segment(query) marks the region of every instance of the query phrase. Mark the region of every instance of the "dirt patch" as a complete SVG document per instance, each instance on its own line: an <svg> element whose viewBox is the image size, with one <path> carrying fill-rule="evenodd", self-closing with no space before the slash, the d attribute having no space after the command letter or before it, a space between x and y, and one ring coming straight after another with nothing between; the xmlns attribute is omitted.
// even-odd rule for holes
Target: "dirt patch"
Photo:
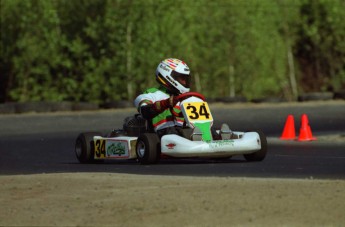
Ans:
<svg viewBox="0 0 345 227"><path fill-rule="evenodd" d="M69 174L51 174L16 176L0 176L1 189L0 187L0 226L230 226L342 226L345 222L344 212L345 208L345 181L341 180L289 179L276 179L216 177L189 177L157 176L99 173L73 173Z"/></svg>

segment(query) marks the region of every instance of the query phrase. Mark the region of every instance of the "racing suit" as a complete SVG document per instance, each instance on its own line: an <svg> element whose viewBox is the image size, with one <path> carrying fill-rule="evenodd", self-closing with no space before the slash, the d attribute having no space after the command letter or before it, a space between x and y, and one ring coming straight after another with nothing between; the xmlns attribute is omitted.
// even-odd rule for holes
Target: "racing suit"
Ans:
<svg viewBox="0 0 345 227"><path fill-rule="evenodd" d="M149 88L142 94L137 97L134 102L135 106L145 119L151 121L154 131L158 133L159 137L165 134L179 134L176 128L178 127L182 127L184 122L184 118L181 111L178 101L172 95L167 92L167 89L162 86L158 88Z"/></svg>

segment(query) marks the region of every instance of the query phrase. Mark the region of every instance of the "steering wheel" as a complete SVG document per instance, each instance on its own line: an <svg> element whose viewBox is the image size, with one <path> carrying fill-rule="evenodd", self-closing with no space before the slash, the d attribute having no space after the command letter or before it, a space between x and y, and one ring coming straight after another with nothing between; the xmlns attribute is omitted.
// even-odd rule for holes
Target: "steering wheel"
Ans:
<svg viewBox="0 0 345 227"><path fill-rule="evenodd" d="M196 97L202 99L204 101L205 101L205 97L201 94L197 92L188 92L181 94L176 97L178 99L176 100L182 101L190 97Z"/></svg>

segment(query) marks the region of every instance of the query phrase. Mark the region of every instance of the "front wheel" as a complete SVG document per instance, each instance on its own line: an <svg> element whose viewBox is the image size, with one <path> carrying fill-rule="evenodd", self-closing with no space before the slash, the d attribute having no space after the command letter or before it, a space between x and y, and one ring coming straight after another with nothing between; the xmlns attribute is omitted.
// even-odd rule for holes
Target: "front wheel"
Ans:
<svg viewBox="0 0 345 227"><path fill-rule="evenodd" d="M153 133L145 133L138 137L136 147L136 151L137 157L140 163L145 165L149 164L153 164L158 162L160 157L160 140L157 134Z"/></svg>
<svg viewBox="0 0 345 227"><path fill-rule="evenodd" d="M266 157L267 151L267 141L266 137L263 132L259 131L256 132L259 134L261 146L261 149L257 151L254 153L249 154L245 154L244 156L247 161L261 161Z"/></svg>

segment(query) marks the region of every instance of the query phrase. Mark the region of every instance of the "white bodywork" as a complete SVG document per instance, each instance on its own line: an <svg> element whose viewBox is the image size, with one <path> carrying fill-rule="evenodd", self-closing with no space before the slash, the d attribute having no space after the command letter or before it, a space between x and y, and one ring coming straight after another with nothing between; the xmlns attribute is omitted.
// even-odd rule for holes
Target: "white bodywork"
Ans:
<svg viewBox="0 0 345 227"><path fill-rule="evenodd" d="M176 157L223 157L235 155L240 154L246 154L253 153L261 149L261 142L258 133L254 132L242 133L242 138L238 139L228 140L218 140L206 142L204 141L192 141L184 138L177 135L166 135L162 137L161 142L161 153L169 156Z"/></svg>
<svg viewBox="0 0 345 227"><path fill-rule="evenodd" d="M258 133L254 132L249 132L245 133L241 132L234 132L234 134L241 135L241 139L223 140L218 140L206 142L204 141L192 141L177 135L166 135L161 138L161 153L168 156L175 157L229 157L235 155L253 153L261 149L261 142ZM108 138L99 136L95 136L94 141L96 145L94 157L96 159L133 159L137 158L135 149L137 138L135 137L129 137L125 136ZM121 152L111 150L112 145L119 147L121 145L124 150Z"/></svg>

